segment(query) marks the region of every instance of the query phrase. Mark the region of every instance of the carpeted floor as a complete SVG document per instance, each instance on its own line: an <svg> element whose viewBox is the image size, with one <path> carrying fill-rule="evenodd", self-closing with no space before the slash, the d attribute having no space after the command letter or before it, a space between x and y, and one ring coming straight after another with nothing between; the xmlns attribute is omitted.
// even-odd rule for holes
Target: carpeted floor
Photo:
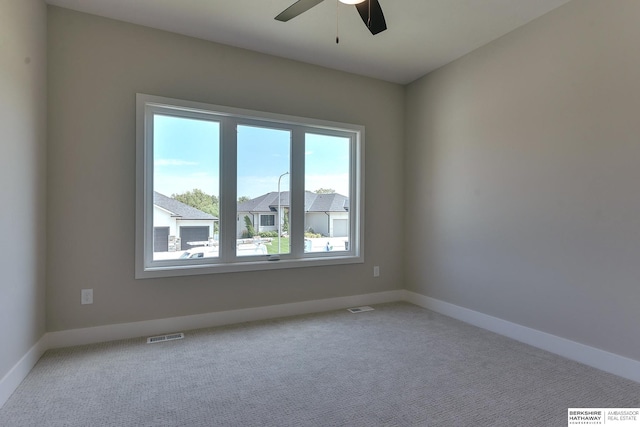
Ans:
<svg viewBox="0 0 640 427"><path fill-rule="evenodd" d="M356 314L340 311L185 332L185 339L148 345L143 338L48 351L0 411L0 426L393 426L566 426L568 407L640 407L640 384L611 375L406 303L377 305L375 311Z"/></svg>

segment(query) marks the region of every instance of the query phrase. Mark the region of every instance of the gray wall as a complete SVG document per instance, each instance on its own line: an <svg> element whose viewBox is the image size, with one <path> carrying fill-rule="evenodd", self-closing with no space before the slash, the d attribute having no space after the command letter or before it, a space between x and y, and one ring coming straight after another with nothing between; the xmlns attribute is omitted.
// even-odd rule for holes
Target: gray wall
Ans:
<svg viewBox="0 0 640 427"><path fill-rule="evenodd" d="M637 0L576 0L436 71L406 87L406 102L405 213L407 253L407 288L415 292L639 360L638 329L640 322L640 53L638 48L640 4Z"/></svg>
<svg viewBox="0 0 640 427"><path fill-rule="evenodd" d="M401 86L343 73L50 6L48 15L50 112L48 173L47 328L51 331L360 294L400 289L403 281L401 228L403 197L402 155L404 94ZM134 281L135 119L135 92L258 110L366 125L366 264ZM80 305L80 289L94 288L94 305ZM372 278L373 265L381 265L381 278Z"/></svg>
<svg viewBox="0 0 640 427"><path fill-rule="evenodd" d="M0 143L0 199L3 205L0 211L0 223L2 227L0 243L0 329L2 340L0 355L0 379L4 376L37 341L45 332L44 300L45 294L44 276L45 272L45 204L46 78L46 9L40 0L0 0L0 128L2 132Z"/></svg>
<svg viewBox="0 0 640 427"><path fill-rule="evenodd" d="M46 261L46 326L50 331L391 290L401 287L527 326L640 360L640 351L634 341L640 321L639 301L640 205L639 167L640 55L635 43L640 35L634 18L640 14L640 3L634 0L576 0L404 88L391 84L52 7L47 15L42 1L0 1L0 40L12 40L0 50L0 127L4 132L0 160L3 237L0 241L0 330L7 341L0 355L1 378L45 332L45 257ZM366 233L366 264L358 265L136 281L133 277L135 92L360 124L367 126ZM81 288L94 288L95 305L80 306ZM381 278L371 278L372 265L381 265ZM48 84L49 130L45 126ZM397 230L404 220L404 238Z"/></svg>

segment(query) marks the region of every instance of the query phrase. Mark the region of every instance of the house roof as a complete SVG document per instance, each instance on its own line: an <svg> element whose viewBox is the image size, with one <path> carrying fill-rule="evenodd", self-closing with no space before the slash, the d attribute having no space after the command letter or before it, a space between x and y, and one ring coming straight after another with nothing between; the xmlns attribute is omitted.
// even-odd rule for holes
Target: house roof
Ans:
<svg viewBox="0 0 640 427"><path fill-rule="evenodd" d="M349 200L346 196L336 193L321 194L305 191L305 212L344 212L349 210ZM238 212L273 212L277 211L278 203L278 192L271 192L238 204L237 208ZM283 207L289 207L289 191L282 191L280 194L280 205Z"/></svg>
<svg viewBox="0 0 640 427"><path fill-rule="evenodd" d="M179 201L154 191L154 205L171 212L172 216L179 217L184 220L217 220L218 218L210 214L185 204Z"/></svg>

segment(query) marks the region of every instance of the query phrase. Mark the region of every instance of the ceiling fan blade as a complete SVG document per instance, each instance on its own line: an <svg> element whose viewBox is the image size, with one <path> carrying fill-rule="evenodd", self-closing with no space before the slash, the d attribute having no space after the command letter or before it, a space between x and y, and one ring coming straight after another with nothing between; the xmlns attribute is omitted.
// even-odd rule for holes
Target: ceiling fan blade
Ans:
<svg viewBox="0 0 640 427"><path fill-rule="evenodd" d="M323 1L324 0L298 0L274 18L279 21L285 22L305 12Z"/></svg>
<svg viewBox="0 0 640 427"><path fill-rule="evenodd" d="M377 34L387 29L386 23L382 9L378 0L368 0L355 5L363 21L373 35Z"/></svg>

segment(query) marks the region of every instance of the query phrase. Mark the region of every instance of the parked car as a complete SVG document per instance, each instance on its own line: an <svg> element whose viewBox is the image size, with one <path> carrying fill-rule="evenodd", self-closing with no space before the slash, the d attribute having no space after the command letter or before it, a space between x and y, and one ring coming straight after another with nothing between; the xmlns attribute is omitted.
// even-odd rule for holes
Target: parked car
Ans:
<svg viewBox="0 0 640 427"><path fill-rule="evenodd" d="M237 255L240 256L266 255L268 255L267 247L261 241L257 241L257 242L245 244L237 244Z"/></svg>
<svg viewBox="0 0 640 427"><path fill-rule="evenodd" d="M207 258L217 257L219 252L217 247L195 247L187 250L181 255L180 255L179 259Z"/></svg>
<svg viewBox="0 0 640 427"><path fill-rule="evenodd" d="M201 247L195 247L187 250L179 256L179 259L210 258L217 257L219 253L218 246L203 246ZM260 243L242 244L238 244L237 249L237 256L269 255L266 247L263 243L259 242Z"/></svg>

